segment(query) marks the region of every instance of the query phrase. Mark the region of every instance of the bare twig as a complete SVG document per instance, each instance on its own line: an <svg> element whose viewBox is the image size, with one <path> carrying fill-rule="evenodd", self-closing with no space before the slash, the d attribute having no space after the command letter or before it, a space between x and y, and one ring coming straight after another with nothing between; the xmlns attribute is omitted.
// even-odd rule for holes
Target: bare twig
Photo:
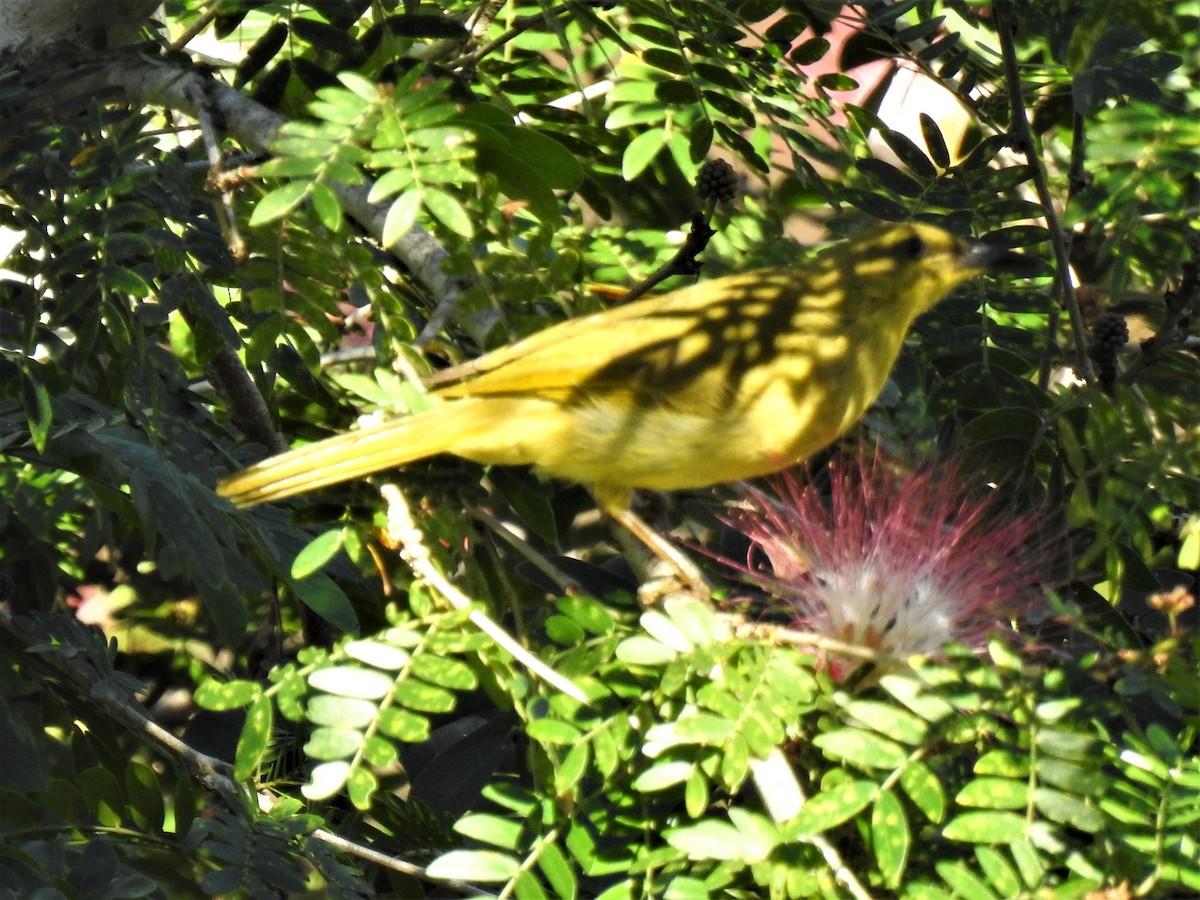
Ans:
<svg viewBox="0 0 1200 900"><path fill-rule="evenodd" d="M566 593L574 593L580 590L579 584L555 566L527 542L514 533L512 529L489 512L481 508L473 508L469 514L484 525L557 585Z"/></svg>
<svg viewBox="0 0 1200 900"><path fill-rule="evenodd" d="M187 70L155 61L121 58L99 67L94 86L119 88L129 100L176 110L195 117L204 106L214 119L223 123L227 133L252 150L267 151L287 119L236 90L195 70ZM447 274L441 269L449 251L425 229L415 225L386 249L397 257L418 282L424 285L440 307L451 308L465 286L464 278ZM337 194L345 211L382 244L383 227L390 204L368 200L372 184L348 185L337 183L329 185ZM204 97L207 103L199 103L196 97Z"/></svg>
<svg viewBox="0 0 1200 900"><path fill-rule="evenodd" d="M247 251L245 241L240 234L233 205L232 193L223 184L222 174L226 164L219 144L213 117L208 108L206 87L199 85L191 85L189 90L196 109L195 114L198 121L209 167L205 188L212 197L218 223L232 257L239 263L245 260ZM208 85L216 83L209 76Z"/></svg>
<svg viewBox="0 0 1200 900"><path fill-rule="evenodd" d="M768 811L776 822L785 822L795 817L802 809L807 799L794 771L781 750L775 747L766 759L750 758L749 765L752 777ZM821 834L817 833L799 839L815 846L833 873L834 877L843 884L856 900L871 900L871 895L841 857L836 847Z"/></svg>
<svg viewBox="0 0 1200 900"><path fill-rule="evenodd" d="M398 486L384 483L379 490L388 507L386 533L388 540L418 577L430 585L456 609L467 611L471 622L534 674L559 691L588 706L590 702L581 689L546 665L522 646L502 628L474 606L470 598L449 582L433 563L431 555L424 543L424 536L415 523L406 499Z"/></svg>
<svg viewBox="0 0 1200 900"><path fill-rule="evenodd" d="M701 265L696 257L706 248L709 241L716 232L709 226L706 215L698 211L693 216L691 227L684 244L670 260L624 295L621 302L628 303L642 296L653 287L670 277L677 275L696 275Z"/></svg>

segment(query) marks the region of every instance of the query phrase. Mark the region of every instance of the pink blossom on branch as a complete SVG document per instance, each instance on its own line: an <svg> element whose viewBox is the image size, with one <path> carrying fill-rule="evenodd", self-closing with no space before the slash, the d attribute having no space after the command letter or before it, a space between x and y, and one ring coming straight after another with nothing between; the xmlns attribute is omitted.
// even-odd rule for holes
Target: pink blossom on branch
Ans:
<svg viewBox="0 0 1200 900"><path fill-rule="evenodd" d="M951 641L981 650L988 633L1004 630L1037 599L1037 582L1055 554L1036 545L1039 522L1030 514L1015 516L1001 509L996 493L968 483L957 466L948 463L908 472L878 457L872 459L841 457L829 465L827 490L797 470L769 480L775 496L746 484L739 506L729 514L729 521L752 540L747 565L749 578L795 612L793 626L814 635L813 646L824 649L832 675L842 678L868 657L884 668L902 667L913 655L935 655ZM841 645L861 651L843 654L829 648Z"/></svg>

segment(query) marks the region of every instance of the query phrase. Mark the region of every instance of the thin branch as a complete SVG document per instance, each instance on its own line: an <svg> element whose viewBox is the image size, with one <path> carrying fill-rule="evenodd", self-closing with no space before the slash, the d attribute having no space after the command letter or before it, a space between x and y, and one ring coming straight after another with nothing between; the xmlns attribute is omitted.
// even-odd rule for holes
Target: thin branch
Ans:
<svg viewBox="0 0 1200 900"><path fill-rule="evenodd" d="M449 582L433 563L431 554L424 542L424 536L416 524L404 495L395 484L383 484L379 490L388 507L386 537L391 547L397 550L416 575L432 587L456 609L467 611L471 622L534 674L559 691L587 706L591 703L581 689L546 665L517 642L511 635L474 606L470 598Z"/></svg>
<svg viewBox="0 0 1200 900"><path fill-rule="evenodd" d="M791 820L800 813L807 799L793 769L780 749L775 746L766 759L750 758L749 763L752 778L768 811L776 822L781 823ZM819 833L799 838L818 849L836 879L844 884L855 900L871 900L872 895L867 891L830 841Z"/></svg>
<svg viewBox="0 0 1200 900"><path fill-rule="evenodd" d="M208 109L207 91L199 86L191 86L189 90L196 107L196 117L200 125L200 131L209 168L204 190L211 195L219 226L233 259L239 263L244 262L247 254L246 244L239 231L233 204L233 195L228 189L222 174L226 166L212 115ZM216 84L209 75L207 86Z"/></svg>
<svg viewBox="0 0 1200 900"><path fill-rule="evenodd" d="M1026 111L1015 44L1015 21L1011 0L994 0L993 8L1002 55L1011 114L1011 135L1015 149L1025 155L1033 176L1033 183L1049 230L1056 263L1055 288L1059 304L1067 310L1071 322L1075 349L1075 364L1082 378L1089 383L1095 382L1095 372L1088 354L1087 332L1075 293L1069 259L1069 239L1058 215Z"/></svg>
<svg viewBox="0 0 1200 900"><path fill-rule="evenodd" d="M119 88L129 101L172 109L196 117L205 105L214 119L223 123L227 133L245 146L266 152L288 119L236 90L195 70L186 70L149 59L123 59L108 62L99 68L94 87ZM387 248L431 294L440 308L450 309L467 284L462 277L446 274L441 267L450 253L434 236L419 226L415 225ZM345 211L382 245L382 236L389 204L368 200L373 184L349 185L334 183L329 186L336 192ZM199 103L196 97L205 97L206 104Z"/></svg>
<svg viewBox="0 0 1200 900"><path fill-rule="evenodd" d="M577 593L580 589L579 583L560 570L503 522L486 510L479 508L470 509L469 515L483 524L505 542L566 593Z"/></svg>
<svg viewBox="0 0 1200 900"><path fill-rule="evenodd" d="M38 660L53 669L66 685L110 716L151 747L168 759L181 761L201 786L231 808L238 808L249 798L245 787L232 779L233 768L229 763L198 751L154 721L146 710L131 700L125 700L116 693L99 688L84 666L77 666L78 658L69 659L62 653L45 652L37 654ZM425 868L350 841L323 828L317 828L309 836L339 850L395 871L452 888L470 896L495 897L461 880L432 878ZM32 636L21 620L0 607L0 626L11 634L24 646L42 641L41 636ZM257 805L262 813L269 814L275 805L269 792L258 792Z"/></svg>
<svg viewBox="0 0 1200 900"><path fill-rule="evenodd" d="M698 274L701 264L696 257L706 248L709 241L716 232L708 225L708 218L704 213L698 212L693 215L691 227L684 244L670 260L633 288L622 297L621 302L628 303L641 297L657 284L675 275L693 275Z"/></svg>
<svg viewBox="0 0 1200 900"><path fill-rule="evenodd" d="M440 879L429 876L426 868L397 857L387 855L367 846L353 842L324 828L317 828L308 836L331 846L335 849L385 868L407 875L446 886L454 889L468 896L481 897L496 897L497 895L482 890L468 883L453 879ZM258 805L260 812L270 815L276 806L274 795L268 792L262 791L258 793Z"/></svg>

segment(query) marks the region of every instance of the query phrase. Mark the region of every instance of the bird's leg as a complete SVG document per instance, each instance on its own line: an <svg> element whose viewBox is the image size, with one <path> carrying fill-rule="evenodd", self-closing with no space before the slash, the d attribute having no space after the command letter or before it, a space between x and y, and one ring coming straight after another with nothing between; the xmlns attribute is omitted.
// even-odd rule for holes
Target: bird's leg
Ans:
<svg viewBox="0 0 1200 900"><path fill-rule="evenodd" d="M651 527L628 506L606 510L616 522L639 541L670 569L670 574L680 585L699 597L706 598L712 593L709 584L696 564L671 542ZM653 601L669 591L660 583L655 583L653 590L647 592L652 598L639 591L639 596L645 605L653 605Z"/></svg>

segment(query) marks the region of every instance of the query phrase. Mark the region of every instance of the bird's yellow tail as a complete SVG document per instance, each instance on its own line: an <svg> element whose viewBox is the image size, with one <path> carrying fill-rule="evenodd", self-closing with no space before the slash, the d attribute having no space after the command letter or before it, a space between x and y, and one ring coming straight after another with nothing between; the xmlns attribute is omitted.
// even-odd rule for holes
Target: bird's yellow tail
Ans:
<svg viewBox="0 0 1200 900"><path fill-rule="evenodd" d="M447 451L453 446L465 427L471 428L470 402L448 402L419 413L325 439L268 459L222 480L216 491L241 508L278 500L297 494L366 476Z"/></svg>

